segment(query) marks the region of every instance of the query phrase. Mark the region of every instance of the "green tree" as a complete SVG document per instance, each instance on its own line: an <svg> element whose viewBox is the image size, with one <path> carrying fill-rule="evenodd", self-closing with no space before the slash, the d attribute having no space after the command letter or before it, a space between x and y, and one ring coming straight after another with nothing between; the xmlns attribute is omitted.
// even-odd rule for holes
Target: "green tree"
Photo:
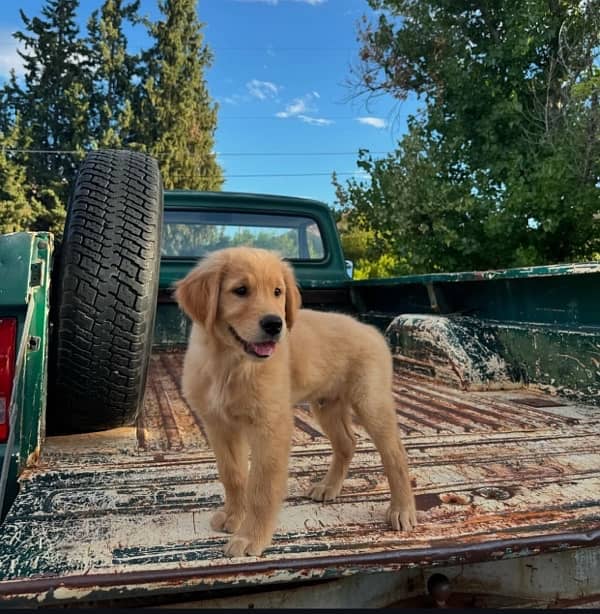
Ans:
<svg viewBox="0 0 600 614"><path fill-rule="evenodd" d="M225 226L203 224L177 223L171 222L165 224L163 228L162 254L171 257L179 257L198 258L204 255L208 251L214 251L215 247L225 240Z"/></svg>
<svg viewBox="0 0 600 614"><path fill-rule="evenodd" d="M27 178L32 194L47 212L46 221L55 227L59 220L64 218L64 208L77 165L88 142L89 93L91 84L89 60L75 20L79 0L47 0L39 17L29 18L20 10L25 29L14 34L25 50L18 52L24 60L25 72L22 84L14 79L8 86L7 95L13 106L9 113L14 117L18 114L22 119L23 131L32 149L65 153L42 153L30 158L27 165ZM45 221L39 217L39 225Z"/></svg>
<svg viewBox="0 0 600 614"><path fill-rule="evenodd" d="M16 113L18 97L18 86L16 73L14 69L11 69L8 79L0 89L0 131L4 133L11 131L14 126L16 118Z"/></svg>
<svg viewBox="0 0 600 614"><path fill-rule="evenodd" d="M21 127L18 118L8 133L0 132L0 234L27 230L35 224L42 213L40 203L35 199L29 196L24 163L19 160L20 156L12 152L22 141L20 133Z"/></svg>
<svg viewBox="0 0 600 614"><path fill-rule="evenodd" d="M149 31L155 43L143 55L143 74L142 94L136 114L136 145L159 159L164 184L166 188L180 188L210 190L219 189L223 181L221 168L217 163L213 150L217 116L217 105L211 102L203 72L211 65L212 55L204 41L202 30L204 25L198 20L195 0L161 0L158 5L164 18L150 25Z"/></svg>
<svg viewBox="0 0 600 614"><path fill-rule="evenodd" d="M135 87L133 80L137 70L138 56L128 53L127 38L122 28L126 22L134 24L138 22L139 0L127 4L120 0L105 0L99 10L93 12L88 22L88 51L93 69L93 84L90 103L90 136L97 147L119 148L127 145L131 138Z"/></svg>
<svg viewBox="0 0 600 614"><path fill-rule="evenodd" d="M411 272L411 267L406 260L395 254L393 249L385 239L371 227L371 226L356 210L352 210L336 215L336 222L345 258L352 260L354 267L353 278L358 279L364 279L397 276ZM344 198L342 193L339 198Z"/></svg>
<svg viewBox="0 0 600 614"><path fill-rule="evenodd" d="M387 91L402 101L412 94L422 102L422 112L409 120L409 128L393 155L377 160L362 151L357 164L370 175L368 181L351 180L344 186L336 182L338 200L345 208L357 211L389 244L397 255L408 259L415 271L527 265L591 258L599 249L599 228L594 220L600 204L600 134L598 56L600 45L600 0L582 3L554 0L488 0L482 3L460 0L450 3L440 0L370 0L371 7L381 12L375 23L365 22L359 34L362 42L360 69L354 73L354 85L369 95Z"/></svg>

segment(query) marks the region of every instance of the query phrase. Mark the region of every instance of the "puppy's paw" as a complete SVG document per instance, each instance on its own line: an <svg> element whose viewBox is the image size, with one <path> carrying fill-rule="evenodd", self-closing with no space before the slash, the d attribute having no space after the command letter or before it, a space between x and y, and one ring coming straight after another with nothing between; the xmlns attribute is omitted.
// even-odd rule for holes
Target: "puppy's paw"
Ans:
<svg viewBox="0 0 600 614"><path fill-rule="evenodd" d="M225 548L224 555L231 557L254 556L260 556L269 544L268 542L248 538L241 535L234 535L231 538Z"/></svg>
<svg viewBox="0 0 600 614"><path fill-rule="evenodd" d="M409 532L417 526L417 516L415 507L412 504L407 506L397 506L391 503L386 512L386 519L392 525L393 530Z"/></svg>
<svg viewBox="0 0 600 614"><path fill-rule="evenodd" d="M243 514L239 512L233 513L228 513L223 510L219 510L211 516L210 525L213 530L228 533L235 533L240 528L243 518Z"/></svg>
<svg viewBox="0 0 600 614"><path fill-rule="evenodd" d="M320 482L312 485L307 492L307 496L315 501L320 501L324 502L329 501L334 501L341 491L341 485L331 485L324 482Z"/></svg>

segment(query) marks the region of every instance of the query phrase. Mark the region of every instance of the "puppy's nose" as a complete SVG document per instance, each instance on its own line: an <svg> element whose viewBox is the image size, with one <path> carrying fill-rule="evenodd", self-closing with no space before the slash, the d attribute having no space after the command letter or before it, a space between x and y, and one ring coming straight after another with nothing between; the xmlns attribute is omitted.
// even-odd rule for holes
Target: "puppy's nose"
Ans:
<svg viewBox="0 0 600 614"><path fill-rule="evenodd" d="M260 321L260 325L263 330L268 334L272 336L279 334L282 328L282 320L279 316L275 315L268 315L263 317Z"/></svg>

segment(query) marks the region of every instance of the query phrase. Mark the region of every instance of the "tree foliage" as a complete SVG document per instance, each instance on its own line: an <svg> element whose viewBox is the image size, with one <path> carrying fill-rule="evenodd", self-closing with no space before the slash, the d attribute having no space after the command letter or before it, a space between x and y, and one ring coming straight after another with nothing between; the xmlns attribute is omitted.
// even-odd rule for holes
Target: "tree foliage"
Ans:
<svg viewBox="0 0 600 614"><path fill-rule="evenodd" d="M118 148L130 143L136 88L134 81L138 68L138 56L128 52L127 41L123 28L126 23L135 24L139 21L138 13L140 0L135 0L128 4L120 0L106 0L99 9L93 12L88 22L88 48L91 64L94 68L93 75L93 85L90 97L90 131L88 137L100 148Z"/></svg>
<svg viewBox="0 0 600 614"><path fill-rule="evenodd" d="M21 126L18 119L8 134L0 133L0 227L3 232L15 232L34 225L41 213L40 203L34 198L29 198L26 188L26 174L24 165L20 164L16 155L9 151L15 148L20 139Z"/></svg>
<svg viewBox="0 0 600 614"><path fill-rule="evenodd" d="M78 165L86 150L100 147L141 149L155 155L159 161L166 187L197 189L218 189L223 180L213 152L217 108L211 101L203 74L212 56L202 37L202 25L198 20L194 0L163 0L159 5L165 19L147 24L151 41L149 48L136 54L129 51L125 29L143 22L138 13L140 0L104 0L92 14L87 25L87 33L80 33L77 24L78 0L46 0L39 16L28 16L22 10L23 29L14 35L20 43L24 66L23 79L12 75L0 90L0 137L4 145L0 189L4 203L11 202L10 212L23 207L23 214L0 216L0 232L28 229L50 229L60 235L64 220L67 200ZM29 204L24 206L23 194ZM33 150L30 155L22 150Z"/></svg>
<svg viewBox="0 0 600 614"><path fill-rule="evenodd" d="M212 54L204 42L202 33L203 25L198 19L195 0L163 0L158 4L164 18L150 26L150 33L154 39L154 45L144 53L143 87L139 112L136 116L137 140L144 150L159 158L163 181L166 188L185 187L189 189L216 190L220 188L223 181L221 169L217 163L213 149L217 117L217 106L210 101L203 70L212 62Z"/></svg>
<svg viewBox="0 0 600 614"><path fill-rule="evenodd" d="M369 181L350 180L345 186L335 181L339 203L368 222L397 256L405 257L417 272L528 265L592 258L600 249L597 215L600 209L600 73L597 60L600 47L600 1L575 2L564 0L488 0L484 2L432 0L370 0L370 6L380 12L375 23L364 22L359 33L362 43L360 68L354 73L354 86L363 93L389 92L402 101L413 95L421 102L421 112L409 120L407 134L401 139L394 154L376 160L366 152L360 153L358 165L369 174Z"/></svg>
<svg viewBox="0 0 600 614"><path fill-rule="evenodd" d="M364 279L396 276L410 272L411 268L406 259L397 256L386 240L372 228L371 224L355 210L343 213L334 210L334 214L345 257L353 262L353 278L358 279Z"/></svg>
<svg viewBox="0 0 600 614"><path fill-rule="evenodd" d="M23 50L19 52L24 62L25 73L22 82L14 80L7 86L13 90L8 94L22 123L22 139L20 145L26 140L30 147L45 153L29 157L26 168L27 182L33 195L48 213L47 218L54 220L53 227L64 217L64 207L72 181L86 141L89 104L87 93L90 89L90 73L85 45L79 34L76 18L77 0L47 0L40 16L28 17L21 9L20 13L24 24L24 30L16 32L14 36L21 43ZM66 153L49 154L50 150Z"/></svg>

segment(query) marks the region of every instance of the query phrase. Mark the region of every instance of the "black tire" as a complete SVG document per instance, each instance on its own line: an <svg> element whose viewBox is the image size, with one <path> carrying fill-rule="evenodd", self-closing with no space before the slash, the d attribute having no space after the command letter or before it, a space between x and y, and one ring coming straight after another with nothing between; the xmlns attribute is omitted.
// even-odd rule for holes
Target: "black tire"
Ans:
<svg viewBox="0 0 600 614"><path fill-rule="evenodd" d="M163 201L162 183L156 160L144 154L129 151L101 150L88 154L80 166L69 204L62 245L55 266L53 325L47 430L52 434L98 431L132 424L143 399L152 341L158 289Z"/></svg>

